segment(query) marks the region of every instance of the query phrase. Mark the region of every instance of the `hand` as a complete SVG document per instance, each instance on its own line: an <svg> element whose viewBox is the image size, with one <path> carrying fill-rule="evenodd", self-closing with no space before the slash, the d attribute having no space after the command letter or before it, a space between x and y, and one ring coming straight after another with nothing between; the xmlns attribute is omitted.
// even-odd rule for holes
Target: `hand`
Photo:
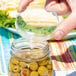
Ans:
<svg viewBox="0 0 76 76"><path fill-rule="evenodd" d="M72 31L76 26L76 0L46 0L45 9L49 11L53 10L53 11L57 12L58 15L63 15L70 14L70 16L60 23L56 30L54 31L53 35L54 39L58 40L62 39L65 35ZM29 4L29 3L33 1L34 0L21 0L20 5L18 9L19 13L20 12L24 11Z"/></svg>
<svg viewBox="0 0 76 76"><path fill-rule="evenodd" d="M54 32L53 34L54 38L54 39L58 40L62 39L65 35L72 31L76 26L76 0L58 0L60 1L56 0L47 0L45 6L46 10L51 11L52 10L56 12L57 12L58 15L63 15L70 14L70 16L61 22L57 28Z"/></svg>

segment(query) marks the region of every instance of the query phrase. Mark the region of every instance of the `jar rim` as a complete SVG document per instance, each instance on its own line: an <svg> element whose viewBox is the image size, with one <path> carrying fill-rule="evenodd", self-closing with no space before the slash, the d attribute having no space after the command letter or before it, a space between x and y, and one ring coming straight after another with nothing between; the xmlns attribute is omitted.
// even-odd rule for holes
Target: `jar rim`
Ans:
<svg viewBox="0 0 76 76"><path fill-rule="evenodd" d="M29 40L24 38L20 38L14 41L12 44L12 47L11 48L14 50L14 49L21 49L18 46L20 46L20 42L22 44L24 43L25 45L30 45L29 47L27 46L25 48L27 48L28 47L28 48L33 48L33 46L31 46L31 44L35 45L35 48L37 44L42 47L39 47L40 49L44 49L48 45L48 42L47 41L42 41L42 42L41 41L32 41L32 40ZM31 43L29 44L29 43ZM40 43L38 44L38 43ZM39 44L40 44L40 45ZM21 48L22 48L22 47ZM24 48L24 47L23 48Z"/></svg>
<svg viewBox="0 0 76 76"><path fill-rule="evenodd" d="M38 54L38 55L36 55L36 56L40 56L42 59L45 57L46 58L48 56L49 53L49 45L47 41L44 42L35 42L35 44L33 44L34 42L32 44L30 40L27 40L23 38L20 38L16 40L12 43L12 47L11 47L11 55L12 55L16 57L21 59L20 57L15 54L18 53L19 51L21 52L24 52L25 55L30 54L30 55L32 54L33 55L35 56L35 54ZM29 48L32 48L30 50L27 50L27 48L29 49ZM33 50L34 48L37 48L36 50ZM37 43L39 43L38 45ZM42 54L43 56L41 56ZM31 46L31 45L33 45ZM32 46L34 46L32 47ZM23 50L23 49L25 49ZM45 52L43 53L43 52ZM21 50L21 51L20 51ZM40 50L40 51L39 50ZM44 54L44 55L43 54ZM37 59L36 60L37 60Z"/></svg>

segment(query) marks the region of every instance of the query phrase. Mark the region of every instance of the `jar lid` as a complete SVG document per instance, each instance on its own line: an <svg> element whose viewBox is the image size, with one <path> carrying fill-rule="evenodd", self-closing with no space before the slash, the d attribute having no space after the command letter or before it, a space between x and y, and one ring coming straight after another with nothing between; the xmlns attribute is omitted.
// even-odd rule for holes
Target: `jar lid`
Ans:
<svg viewBox="0 0 76 76"><path fill-rule="evenodd" d="M51 39L52 39L52 33L56 28L58 24L59 19L56 13L57 12L51 11L52 12L47 11L43 8L38 7L40 8L33 6L35 7L31 6L29 7L23 12L22 13L18 13L15 24L16 26L16 28L19 34L24 38L26 38L30 40L39 41L45 41Z"/></svg>

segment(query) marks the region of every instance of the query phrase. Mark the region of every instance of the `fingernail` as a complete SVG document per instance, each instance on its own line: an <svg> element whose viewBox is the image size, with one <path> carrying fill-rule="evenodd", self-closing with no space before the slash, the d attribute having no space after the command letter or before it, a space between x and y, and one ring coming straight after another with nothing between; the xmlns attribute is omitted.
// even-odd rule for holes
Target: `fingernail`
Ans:
<svg viewBox="0 0 76 76"><path fill-rule="evenodd" d="M23 2L20 2L19 6L17 11L20 13L24 11Z"/></svg>
<svg viewBox="0 0 76 76"><path fill-rule="evenodd" d="M24 9L18 7L18 10L16 10L20 13L24 11Z"/></svg>
<svg viewBox="0 0 76 76"><path fill-rule="evenodd" d="M47 5L45 3L45 7L44 5L46 11L50 11L48 12L52 11L52 6L56 4L56 3L57 2L53 1Z"/></svg>
<svg viewBox="0 0 76 76"><path fill-rule="evenodd" d="M58 4L58 9L61 11L65 10L64 9L62 4Z"/></svg>
<svg viewBox="0 0 76 76"><path fill-rule="evenodd" d="M21 13L22 11L22 9L18 8L17 12Z"/></svg>
<svg viewBox="0 0 76 76"><path fill-rule="evenodd" d="M59 40L63 38L64 37L64 33L62 31L58 31L54 34L54 38L57 40Z"/></svg>
<svg viewBox="0 0 76 76"><path fill-rule="evenodd" d="M24 11L24 10L20 4L17 11L20 13Z"/></svg>

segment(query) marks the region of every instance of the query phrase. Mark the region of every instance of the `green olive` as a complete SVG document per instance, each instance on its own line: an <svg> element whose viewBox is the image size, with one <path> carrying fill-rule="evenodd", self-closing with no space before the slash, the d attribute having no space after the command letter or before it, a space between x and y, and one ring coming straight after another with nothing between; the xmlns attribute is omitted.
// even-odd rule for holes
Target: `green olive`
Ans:
<svg viewBox="0 0 76 76"><path fill-rule="evenodd" d="M14 76L21 76L20 73L14 73Z"/></svg>
<svg viewBox="0 0 76 76"><path fill-rule="evenodd" d="M30 69L34 71L37 70L38 66L39 65L35 62L31 62L29 65Z"/></svg>
<svg viewBox="0 0 76 76"><path fill-rule="evenodd" d="M20 67L25 68L26 67L26 63L25 62L21 62L19 63Z"/></svg>
<svg viewBox="0 0 76 76"><path fill-rule="evenodd" d="M52 68L52 66L51 65L47 65L47 67L50 71Z"/></svg>
<svg viewBox="0 0 76 76"><path fill-rule="evenodd" d="M20 71L20 67L17 65L15 66L14 66L12 70L13 72L18 73Z"/></svg>
<svg viewBox="0 0 76 76"><path fill-rule="evenodd" d="M16 59L14 58L10 58L12 59L10 60L12 64L18 65L19 63L20 62Z"/></svg>
<svg viewBox="0 0 76 76"><path fill-rule="evenodd" d="M42 66L40 66L38 70L38 72L39 74L44 76L45 75L48 73L48 69L46 67Z"/></svg>
<svg viewBox="0 0 76 76"><path fill-rule="evenodd" d="M39 62L39 65L44 66L42 65L47 65L48 61L46 59L44 60Z"/></svg>
<svg viewBox="0 0 76 76"><path fill-rule="evenodd" d="M38 72L34 71L32 71L30 75L31 76L38 76Z"/></svg>

